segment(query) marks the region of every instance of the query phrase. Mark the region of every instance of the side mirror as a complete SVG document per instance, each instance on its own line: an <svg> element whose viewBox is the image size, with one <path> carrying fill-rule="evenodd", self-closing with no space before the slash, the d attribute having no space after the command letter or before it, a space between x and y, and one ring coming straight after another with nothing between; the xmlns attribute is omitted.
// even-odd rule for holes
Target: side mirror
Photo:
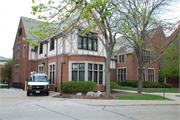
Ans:
<svg viewBox="0 0 180 120"><path fill-rule="evenodd" d="M25 80L28 81L28 79Z"/></svg>
<svg viewBox="0 0 180 120"><path fill-rule="evenodd" d="M51 80L52 79L49 79L49 83Z"/></svg>

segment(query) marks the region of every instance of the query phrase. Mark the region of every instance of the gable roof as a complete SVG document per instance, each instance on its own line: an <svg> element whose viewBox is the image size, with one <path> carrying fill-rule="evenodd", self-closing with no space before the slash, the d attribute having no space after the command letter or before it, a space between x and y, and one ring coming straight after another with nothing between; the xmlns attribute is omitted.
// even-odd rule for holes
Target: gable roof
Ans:
<svg viewBox="0 0 180 120"><path fill-rule="evenodd" d="M0 61L5 61L9 59L2 56L0 56Z"/></svg>
<svg viewBox="0 0 180 120"><path fill-rule="evenodd" d="M45 22L37 20L30 20L28 19L30 18L24 17L22 15L21 20L22 18L22 22L24 18L24 20L29 20L28 22L23 22L23 23L26 35L27 38L28 36L28 38L33 40L31 41L37 41L38 36L37 35L33 35L33 34L28 32L29 27L34 25L35 26L36 25L45 23ZM34 31L36 31L40 29L38 27L34 27L33 30Z"/></svg>

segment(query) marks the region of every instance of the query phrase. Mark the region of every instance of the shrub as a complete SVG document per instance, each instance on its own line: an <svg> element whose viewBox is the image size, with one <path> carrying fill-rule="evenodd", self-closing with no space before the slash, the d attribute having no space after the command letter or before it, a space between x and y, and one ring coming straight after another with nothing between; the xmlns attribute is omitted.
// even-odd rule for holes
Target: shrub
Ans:
<svg viewBox="0 0 180 120"><path fill-rule="evenodd" d="M164 83L154 82L144 81L142 82L143 88L163 88L164 87ZM120 85L123 86L138 87L138 80L128 80L121 82ZM170 88L173 86L170 84L166 83L165 86L166 88Z"/></svg>
<svg viewBox="0 0 180 120"><path fill-rule="evenodd" d="M75 93L79 92L86 93L89 91L93 91L97 89L97 83L96 82L86 81L64 81L62 84L62 88L63 92L68 93Z"/></svg>
<svg viewBox="0 0 180 120"><path fill-rule="evenodd" d="M116 80L112 80L109 82L116 82L119 86L120 84L120 82Z"/></svg>
<svg viewBox="0 0 180 120"><path fill-rule="evenodd" d="M110 82L111 87L111 91L113 89L118 89L119 87L117 83L118 82Z"/></svg>
<svg viewBox="0 0 180 120"><path fill-rule="evenodd" d="M137 87L138 87L138 80L127 80L122 82L119 84L122 86L124 86Z"/></svg>

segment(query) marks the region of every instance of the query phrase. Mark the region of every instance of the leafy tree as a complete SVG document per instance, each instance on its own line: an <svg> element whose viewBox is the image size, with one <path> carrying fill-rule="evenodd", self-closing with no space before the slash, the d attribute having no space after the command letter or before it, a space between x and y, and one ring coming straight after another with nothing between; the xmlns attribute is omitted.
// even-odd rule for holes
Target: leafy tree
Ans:
<svg viewBox="0 0 180 120"><path fill-rule="evenodd" d="M160 76L164 78L165 76L172 77L179 77L179 40L177 37L176 39L165 51L164 55L162 57L161 67L162 67L160 70Z"/></svg>
<svg viewBox="0 0 180 120"><path fill-rule="evenodd" d="M128 41L135 49L138 58L140 69L140 74L139 81L138 92L141 93L142 83L143 64L142 59L143 49L145 49L148 35L157 25L154 18L152 17L155 13L159 11L160 8L168 6L171 0L115 0L61 0L57 2L52 0L48 0L50 1L46 4L41 3L38 5L32 6L32 14L35 15L40 12L38 19L46 21L41 25L31 26L28 31L37 36L39 40L50 37L54 34L56 34L60 31L68 32L68 29L72 27L78 20L83 19L83 21L88 23L89 26L83 30L83 35L89 32L89 30L98 28L99 26L101 31L104 35L104 41L101 36L98 36L105 48L106 52L106 66L105 70L106 80L106 98L109 98L111 93L110 86L110 76L109 72L110 64L110 60L113 49L116 42L116 35L119 34L123 35ZM23 39L29 42L36 47L37 42L33 43L28 37ZM39 30L34 30L35 26L39 28ZM34 3L36 1L32 0Z"/></svg>
<svg viewBox="0 0 180 120"><path fill-rule="evenodd" d="M2 66L1 71L1 79L10 79L11 77L12 69L12 62L13 60L12 59L8 59L4 65ZM9 68L10 70L10 78L9 77Z"/></svg>
<svg viewBox="0 0 180 120"><path fill-rule="evenodd" d="M174 37L178 36L177 35L176 33L169 42L162 47L161 48L157 53L156 57L152 58L148 57L145 56L146 52L146 49L148 49L152 48L153 42L151 38L152 35L157 29L160 25L164 30L168 30L168 27L172 29L174 24L167 24L167 20L158 20L158 14L163 12L164 9L171 6L175 1L169 0L121 0L117 2L118 8L118 9L115 13L120 16L117 17L118 24L116 24L119 28L116 30L121 34L122 34L129 46L135 51L139 65L139 72L138 89L138 93L141 93L142 89L142 84L143 74L149 66L158 61L165 49L174 41ZM148 61L152 60L151 61L151 62ZM143 69L144 66L144 71Z"/></svg>

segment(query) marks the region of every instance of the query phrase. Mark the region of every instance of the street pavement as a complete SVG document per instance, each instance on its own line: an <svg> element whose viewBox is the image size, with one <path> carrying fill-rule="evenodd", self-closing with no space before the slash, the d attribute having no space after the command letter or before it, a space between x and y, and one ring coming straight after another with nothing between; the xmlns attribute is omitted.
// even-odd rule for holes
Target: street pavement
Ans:
<svg viewBox="0 0 180 120"><path fill-rule="evenodd" d="M26 96L26 92L21 89L13 88L9 89L0 89L0 120L58 120L69 120L73 119L78 120L110 120L108 119L115 120L119 119L124 120L163 120L179 120L180 116L179 117L180 111L180 105L179 100L180 93L167 93L164 95L168 98L173 99L173 101L161 100L116 100L82 99L55 98L52 97L59 94L59 92L50 91L49 97L42 94L35 94L28 97ZM152 94L163 95L163 93L145 93L148 94ZM125 91L128 92L135 92L133 91Z"/></svg>

